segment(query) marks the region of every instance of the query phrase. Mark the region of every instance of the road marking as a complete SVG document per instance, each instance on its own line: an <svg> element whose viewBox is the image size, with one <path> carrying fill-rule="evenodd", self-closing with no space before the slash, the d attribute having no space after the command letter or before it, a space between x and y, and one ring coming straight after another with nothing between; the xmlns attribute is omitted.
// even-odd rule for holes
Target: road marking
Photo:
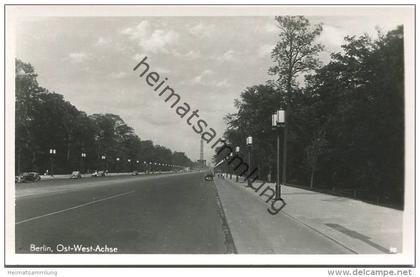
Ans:
<svg viewBox="0 0 420 277"><path fill-rule="evenodd" d="M96 203L111 199L126 195L131 193L136 192L133 190L131 191L114 195L100 199L92 201L82 204L65 209L42 215L26 219L15 223L15 225L35 220L41 218L65 212L71 210L72 210L86 206Z"/></svg>

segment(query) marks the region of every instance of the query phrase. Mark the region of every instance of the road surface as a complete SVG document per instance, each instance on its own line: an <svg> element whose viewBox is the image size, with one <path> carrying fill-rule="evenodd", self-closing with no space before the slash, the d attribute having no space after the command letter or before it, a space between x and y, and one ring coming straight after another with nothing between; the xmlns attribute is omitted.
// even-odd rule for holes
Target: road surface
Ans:
<svg viewBox="0 0 420 277"><path fill-rule="evenodd" d="M95 253L103 253L172 254L216 254L237 253L235 242L240 248L254 238L253 247L250 252L278 254L308 254L321 253L328 254L349 253L346 249L320 235L298 222L285 218L280 219L281 224L271 224L263 226L255 226L258 214L263 212L259 219L271 216L264 210L255 208L255 212L244 221L238 216L252 207L238 192L229 188L219 190L220 196L213 181L204 181L204 171L184 174L172 174L156 176L137 176L90 178L83 178L79 180L56 180L27 184L17 184L16 193L15 245L17 253ZM264 238L264 227L268 234L274 234L278 237L276 245L267 244L268 238ZM220 199L227 200L232 202L224 205L228 210L224 211ZM228 221L242 228L237 228L228 226ZM276 217L285 217L280 214Z"/></svg>
<svg viewBox="0 0 420 277"><path fill-rule="evenodd" d="M16 199L16 253L35 253L36 247L43 253L62 251L64 246L82 245L88 247L99 247L117 248L119 253L226 253L228 248L225 244L225 238L222 221L219 212L214 183L203 181L203 173L157 176L149 178L142 176L91 178L24 184L21 190L40 185L40 189L61 187L65 191L50 193L42 193L24 194ZM72 189L65 190L68 186ZM76 184L80 185L78 190ZM58 244L60 249L56 249Z"/></svg>

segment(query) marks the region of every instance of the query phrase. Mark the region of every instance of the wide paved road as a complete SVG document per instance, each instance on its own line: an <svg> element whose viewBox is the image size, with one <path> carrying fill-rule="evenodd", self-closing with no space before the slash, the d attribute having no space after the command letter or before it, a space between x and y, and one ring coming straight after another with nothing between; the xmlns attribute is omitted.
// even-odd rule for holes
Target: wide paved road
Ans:
<svg viewBox="0 0 420 277"><path fill-rule="evenodd" d="M137 176L95 178L85 178L77 180L48 181L32 184L17 185L16 210L16 253L30 253L31 243L45 253L56 250L57 245L70 246L81 244L88 247L97 245L118 248L118 253L229 253L232 248L229 244L228 232L221 215L214 183L203 181L203 173L188 173L190 174L164 175L151 177ZM39 188L31 190L35 185Z"/></svg>

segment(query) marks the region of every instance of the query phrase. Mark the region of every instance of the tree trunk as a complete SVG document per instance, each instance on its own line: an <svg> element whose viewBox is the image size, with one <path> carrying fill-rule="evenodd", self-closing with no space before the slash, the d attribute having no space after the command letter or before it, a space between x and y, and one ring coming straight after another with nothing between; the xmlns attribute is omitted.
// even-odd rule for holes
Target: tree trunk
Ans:
<svg viewBox="0 0 420 277"><path fill-rule="evenodd" d="M37 156L36 154L36 150L33 150L32 153L31 166L31 170L39 171L38 170L36 160Z"/></svg>
<svg viewBox="0 0 420 277"><path fill-rule="evenodd" d="M314 176L315 171L313 167L311 170L310 186L311 190L313 188L313 184Z"/></svg>
<svg viewBox="0 0 420 277"><path fill-rule="evenodd" d="M288 103L291 97L291 93L292 87L291 83L292 81L292 77L290 76L288 76L287 81L287 103Z"/></svg>
<svg viewBox="0 0 420 277"><path fill-rule="evenodd" d="M67 146L66 157L67 163L70 159L70 147L71 147L70 143L67 143Z"/></svg>
<svg viewBox="0 0 420 277"><path fill-rule="evenodd" d="M20 146L19 149L17 152L17 175L20 176L21 172L21 155L22 149Z"/></svg>

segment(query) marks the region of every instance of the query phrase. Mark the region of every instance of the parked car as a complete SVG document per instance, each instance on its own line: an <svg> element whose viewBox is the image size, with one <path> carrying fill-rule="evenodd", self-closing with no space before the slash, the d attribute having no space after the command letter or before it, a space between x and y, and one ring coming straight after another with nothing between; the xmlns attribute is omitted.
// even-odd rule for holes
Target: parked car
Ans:
<svg viewBox="0 0 420 277"><path fill-rule="evenodd" d="M82 178L82 176L80 172L81 171L73 171L70 178L73 179L77 179Z"/></svg>
<svg viewBox="0 0 420 277"><path fill-rule="evenodd" d="M134 171L130 174L133 176L137 176L139 174L138 171L134 170L136 171Z"/></svg>
<svg viewBox="0 0 420 277"><path fill-rule="evenodd" d="M20 182L37 182L41 180L39 173L35 172L24 172L20 178Z"/></svg>
<svg viewBox="0 0 420 277"><path fill-rule="evenodd" d="M206 174L204 178L206 182L207 181L213 181L213 179L214 175L211 173L207 173L209 174Z"/></svg>
<svg viewBox="0 0 420 277"><path fill-rule="evenodd" d="M102 177L106 176L106 175L105 171L94 171L91 176L94 177Z"/></svg>

